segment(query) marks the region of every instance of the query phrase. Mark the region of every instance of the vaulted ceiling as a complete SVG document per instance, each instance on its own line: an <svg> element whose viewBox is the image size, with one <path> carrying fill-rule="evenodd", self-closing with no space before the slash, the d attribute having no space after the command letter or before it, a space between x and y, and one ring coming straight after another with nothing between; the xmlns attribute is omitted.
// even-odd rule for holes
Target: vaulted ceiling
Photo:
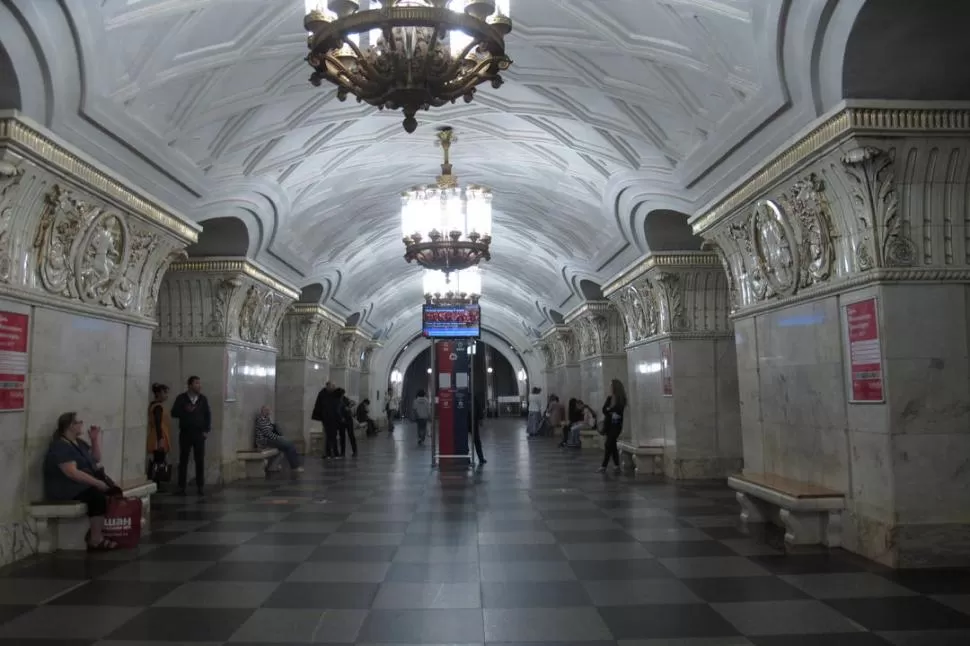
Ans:
<svg viewBox="0 0 970 646"><path fill-rule="evenodd" d="M549 310L566 311L581 302L580 280L602 283L650 250L650 240L688 240L685 214L693 213L794 133L840 99L843 42L827 55L822 44L834 21L853 21L864 0L512 0L513 31L506 44L514 63L501 89L482 88L474 102L419 114L420 128L411 136L402 131L399 115L336 99L334 90L309 86L302 24L303 0L3 0L0 4L0 41L20 84L19 107L86 152L198 221L238 217L248 228L249 244L242 251L298 286L323 282L326 304L346 314L360 312L375 331L414 316L421 301L420 271L402 260L398 194L410 185L433 180L441 153L432 145L435 126L455 126L459 140L452 150L456 172L463 181L486 184L495 190L493 260L485 266L485 315L507 336L522 340L549 321ZM650 212L662 214L645 227Z"/></svg>

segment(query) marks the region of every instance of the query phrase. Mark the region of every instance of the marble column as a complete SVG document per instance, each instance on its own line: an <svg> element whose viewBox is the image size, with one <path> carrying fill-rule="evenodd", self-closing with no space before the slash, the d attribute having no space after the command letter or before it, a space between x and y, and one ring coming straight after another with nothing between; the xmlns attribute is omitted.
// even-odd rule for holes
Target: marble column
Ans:
<svg viewBox="0 0 970 646"><path fill-rule="evenodd" d="M347 326L340 329L337 334L331 367L331 379L337 386L345 389L349 398L354 402L358 402L367 395L366 390L361 395L361 371L365 354L371 343L371 338L355 326Z"/></svg>
<svg viewBox="0 0 970 646"><path fill-rule="evenodd" d="M299 293L294 287L281 282L248 260L240 258L200 258L174 262L162 281L158 306L159 324L152 343L151 375L153 381L168 384L174 396L184 390L188 376L199 376L213 412L213 428L206 447L206 477L209 484L230 482L242 476L237 471L236 452L254 447L253 420L260 407L266 405L275 408L277 350L281 318Z"/></svg>
<svg viewBox="0 0 970 646"><path fill-rule="evenodd" d="M364 348L361 359L359 396L369 398L371 402L371 415L376 419L387 419L383 414L387 388L386 384L379 384L372 382L372 376L371 367L374 354L382 345L371 340Z"/></svg>
<svg viewBox="0 0 970 646"><path fill-rule="evenodd" d="M577 341L579 360L580 385L579 392L569 395L580 398L597 411L597 416L609 392L610 380L617 379L626 385L627 377L626 355L624 349L625 330L620 312L608 301L588 301L568 314L565 318L566 323L570 326Z"/></svg>
<svg viewBox="0 0 970 646"><path fill-rule="evenodd" d="M342 326L342 321L322 306L316 304L294 303L287 311L282 320L280 331L280 346L276 366L276 419L285 436L293 440L305 452L310 445L310 432L318 429L319 423L311 421L312 409L319 391L330 378L330 369L333 347L338 331Z"/></svg>
<svg viewBox="0 0 970 646"><path fill-rule="evenodd" d="M879 102L846 106L807 129L789 148L779 151L747 181L693 221L694 231L707 239L721 256L731 284L737 340L745 470L774 473L846 493L845 547L893 567L970 566L970 471L967 467L970 450L970 349L967 341L970 261L970 110L924 104Z"/></svg>
<svg viewBox="0 0 970 646"><path fill-rule="evenodd" d="M145 481L147 407L150 397L149 363L155 308L161 278L170 262L198 237L200 229L179 214L75 152L39 126L10 115L0 117L0 329L7 375L0 400L0 566L36 552L36 531L25 513L28 503L43 499L42 464L60 413L74 411L86 424L102 427L103 463L110 476L125 485Z"/></svg>
<svg viewBox="0 0 970 646"><path fill-rule="evenodd" d="M627 369L629 390L631 394L631 420L633 436L639 445L662 443L665 447L664 470L666 476L675 479L720 478L741 468L740 414L736 357L732 327L728 319L729 293L726 277L715 253L686 253L654 254L606 287L604 292L622 313L627 337Z"/></svg>

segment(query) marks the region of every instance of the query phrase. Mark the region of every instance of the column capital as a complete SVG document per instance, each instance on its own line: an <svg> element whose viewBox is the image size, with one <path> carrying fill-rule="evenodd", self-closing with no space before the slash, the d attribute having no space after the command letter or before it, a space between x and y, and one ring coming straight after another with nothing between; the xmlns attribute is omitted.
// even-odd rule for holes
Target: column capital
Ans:
<svg viewBox="0 0 970 646"><path fill-rule="evenodd" d="M537 343L546 358L548 368L577 364L579 358L579 352L577 339L570 325L553 325L542 335Z"/></svg>
<svg viewBox="0 0 970 646"><path fill-rule="evenodd" d="M363 355L372 342L372 338L355 326L346 326L338 329L332 365L337 368L361 369L364 359Z"/></svg>
<svg viewBox="0 0 970 646"><path fill-rule="evenodd" d="M876 282L970 282L970 228L962 211L970 181L970 108L940 108L930 104L880 102L869 105L853 102L812 125L794 144L779 151L748 179L692 221L693 228L721 258L734 294L734 314L744 316Z"/></svg>
<svg viewBox="0 0 970 646"><path fill-rule="evenodd" d="M280 281L247 259L219 257L181 260L172 263L162 283L159 300L159 326L156 330L155 343L202 344L217 342L232 342L264 349L278 349L280 323L287 309L300 294L295 288Z"/></svg>
<svg viewBox="0 0 970 646"><path fill-rule="evenodd" d="M280 356L285 359L301 359L316 361L331 362L333 343L339 329L343 327L342 320L321 305L308 303L294 303L287 309L282 320L280 338Z"/></svg>
<svg viewBox="0 0 970 646"><path fill-rule="evenodd" d="M716 254L708 252L653 254L613 280L603 292L620 313L626 332L626 345L633 345L663 337L696 338L728 336L732 333L728 317L730 306L730 289L725 273Z"/></svg>
<svg viewBox="0 0 970 646"><path fill-rule="evenodd" d="M187 245L197 241L200 227L69 148L44 128L9 113L0 116L0 292L4 297L93 316L153 326L158 289L169 263L178 258Z"/></svg>
<svg viewBox="0 0 970 646"><path fill-rule="evenodd" d="M614 304L607 300L587 301L565 316L565 323L570 326L576 339L580 358L584 360L589 358L624 354L625 331L622 317Z"/></svg>

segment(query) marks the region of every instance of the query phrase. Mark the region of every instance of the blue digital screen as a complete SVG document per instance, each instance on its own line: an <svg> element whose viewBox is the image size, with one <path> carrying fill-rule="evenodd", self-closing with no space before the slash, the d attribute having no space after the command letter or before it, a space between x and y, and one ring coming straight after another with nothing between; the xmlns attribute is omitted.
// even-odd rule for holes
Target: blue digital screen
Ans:
<svg viewBox="0 0 970 646"><path fill-rule="evenodd" d="M431 305L425 304L423 308L422 321L422 335L428 338L476 338L480 336L481 312L479 304L449 305Z"/></svg>

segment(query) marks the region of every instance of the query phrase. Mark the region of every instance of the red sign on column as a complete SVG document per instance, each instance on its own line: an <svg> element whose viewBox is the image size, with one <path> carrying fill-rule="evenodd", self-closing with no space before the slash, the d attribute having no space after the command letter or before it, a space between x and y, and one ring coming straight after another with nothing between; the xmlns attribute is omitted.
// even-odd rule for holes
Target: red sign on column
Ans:
<svg viewBox="0 0 970 646"><path fill-rule="evenodd" d="M673 396L673 391L671 368L671 347L670 342L665 342L661 344L661 373L663 396Z"/></svg>
<svg viewBox="0 0 970 646"><path fill-rule="evenodd" d="M875 297L854 303L845 306L850 369L851 395L851 402L884 402L882 358L877 316L877 305Z"/></svg>
<svg viewBox="0 0 970 646"><path fill-rule="evenodd" d="M0 311L0 411L14 411L23 410L25 406L25 388L28 360L28 338L29 316L24 314Z"/></svg>
<svg viewBox="0 0 970 646"><path fill-rule="evenodd" d="M438 449L439 455L453 455L455 448L455 426L454 419L455 415L454 404L455 393L454 382L452 375L455 361L454 343L446 341L438 341L435 345L435 364L436 372L434 376L436 380L435 386L438 400L436 411L436 418L438 422Z"/></svg>

